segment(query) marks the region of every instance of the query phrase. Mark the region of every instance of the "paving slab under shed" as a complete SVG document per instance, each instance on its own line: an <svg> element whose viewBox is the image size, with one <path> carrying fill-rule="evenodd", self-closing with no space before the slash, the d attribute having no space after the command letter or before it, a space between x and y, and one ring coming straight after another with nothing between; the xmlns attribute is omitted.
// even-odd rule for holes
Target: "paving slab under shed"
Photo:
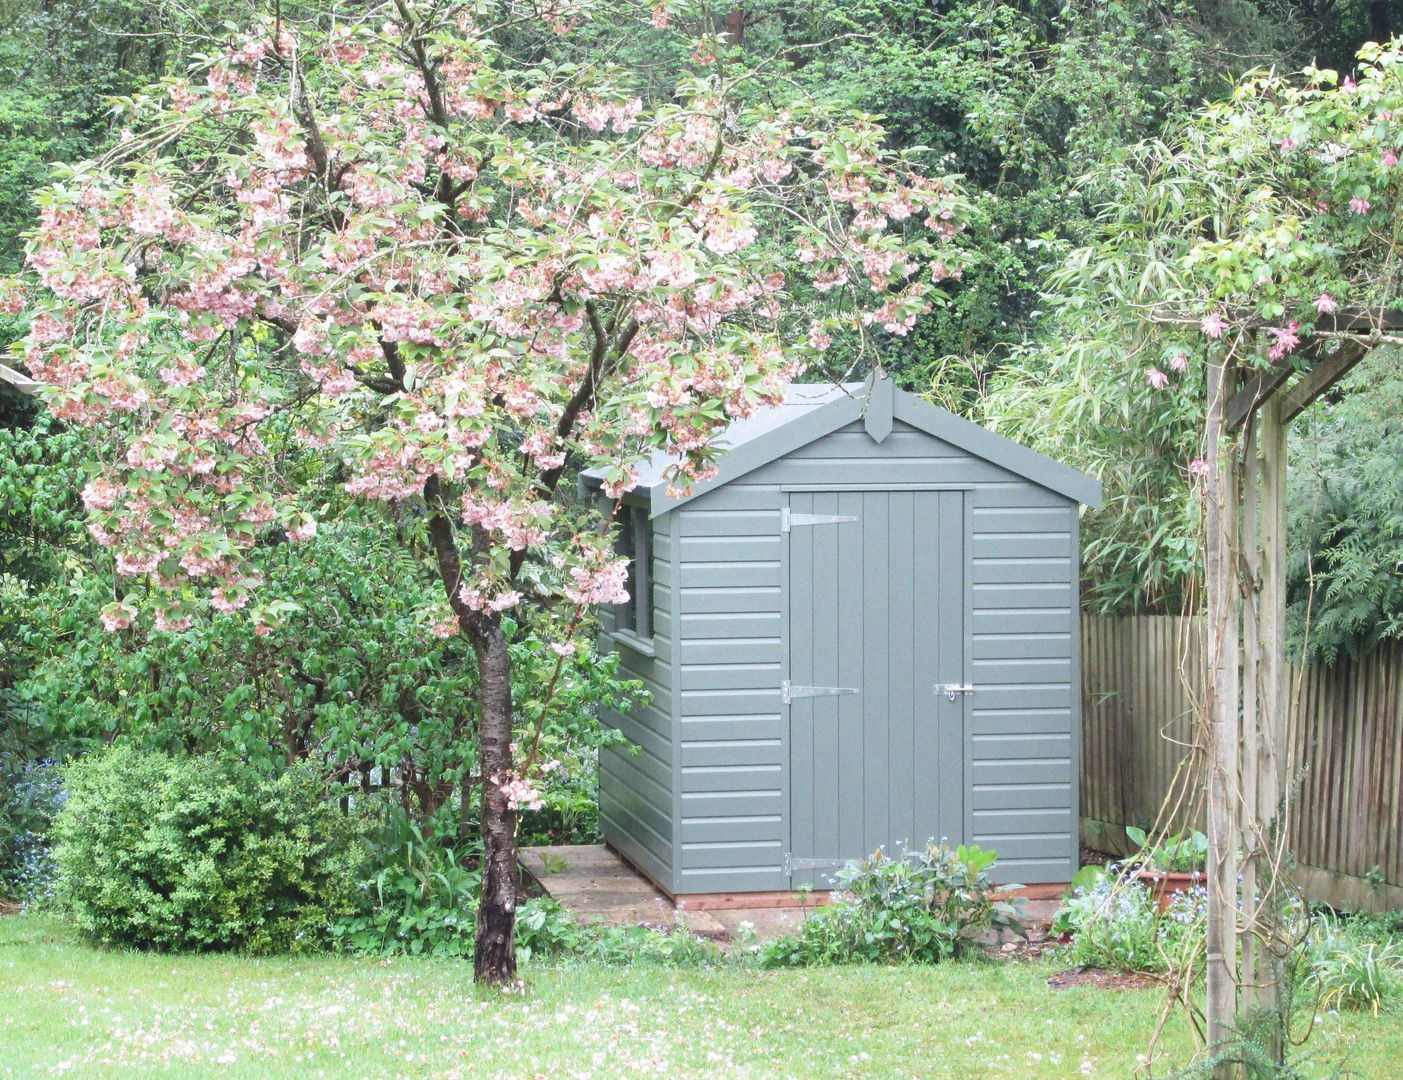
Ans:
<svg viewBox="0 0 1403 1080"><path fill-rule="evenodd" d="M741 926L748 923L757 940L769 940L794 931L814 908L798 906L727 907L696 910L676 907L670 898L611 849L603 844L521 848L521 866L546 892L583 922L609 926L643 925L669 929L682 924L699 936L726 946L745 936ZM1059 903L1057 899L1037 898L1026 901L1030 926L1043 927L1049 922Z"/></svg>

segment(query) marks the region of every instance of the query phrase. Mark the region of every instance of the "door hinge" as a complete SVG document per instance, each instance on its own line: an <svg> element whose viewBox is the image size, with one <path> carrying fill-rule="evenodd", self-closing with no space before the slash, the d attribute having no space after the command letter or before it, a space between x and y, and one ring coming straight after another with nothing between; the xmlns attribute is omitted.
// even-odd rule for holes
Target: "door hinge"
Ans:
<svg viewBox="0 0 1403 1080"><path fill-rule="evenodd" d="M846 865L847 860L804 858L795 857L786 852L783 866L784 872L789 875L801 871L839 869Z"/></svg>
<svg viewBox="0 0 1403 1080"><path fill-rule="evenodd" d="M781 684L782 701L786 705L799 698L810 698L824 696L854 695L859 693L859 688L796 685L784 680Z"/></svg>
<svg viewBox="0 0 1403 1080"><path fill-rule="evenodd" d="M794 527L855 522L859 520L858 516L850 515L831 515L796 513L787 507L781 509L781 531L787 533Z"/></svg>
<svg viewBox="0 0 1403 1080"><path fill-rule="evenodd" d="M935 684L933 688L936 694L943 693L948 700L955 701L959 695L971 696L975 689L972 684Z"/></svg>

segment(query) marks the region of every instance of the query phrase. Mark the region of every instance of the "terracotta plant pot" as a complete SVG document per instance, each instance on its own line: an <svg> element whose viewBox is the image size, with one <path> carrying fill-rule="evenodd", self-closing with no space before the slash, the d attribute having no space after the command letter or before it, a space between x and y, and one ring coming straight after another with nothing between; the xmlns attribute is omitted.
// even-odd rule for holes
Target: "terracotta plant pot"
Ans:
<svg viewBox="0 0 1403 1080"><path fill-rule="evenodd" d="M1205 872L1168 872L1140 869L1135 872L1135 877L1148 884L1161 912L1166 911L1176 896L1187 893L1195 886L1203 884L1207 878Z"/></svg>

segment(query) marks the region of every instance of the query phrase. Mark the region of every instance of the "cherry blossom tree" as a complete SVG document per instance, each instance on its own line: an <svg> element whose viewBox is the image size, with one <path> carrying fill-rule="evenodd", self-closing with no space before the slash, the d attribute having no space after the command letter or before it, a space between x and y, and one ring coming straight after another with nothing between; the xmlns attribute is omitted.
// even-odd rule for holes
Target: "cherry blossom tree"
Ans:
<svg viewBox="0 0 1403 1080"><path fill-rule="evenodd" d="M387 524L423 538L443 587L443 605L423 615L440 636L465 635L475 656L484 859L474 967L478 979L502 984L515 976L516 810L536 801L537 740L554 677L525 717L513 701L508 636L525 608L561 669L588 608L625 599L626 564L614 553L612 513L651 452L672 454L671 482L680 489L713 475L714 437L731 421L781 399L785 386L837 342L854 357L872 334L903 334L960 271L954 240L964 210L956 187L883 150L881 126L868 117L829 117L755 71L722 62L728 45L684 5L397 1L348 21L262 24L129 107L119 145L104 158L70 170L39 196L43 217L29 248L30 283L9 288L6 309L29 308L30 332L17 349L56 417L88 430L95 470L83 493L92 535L111 553L124 589L101 615L107 629L180 630L203 608L246 611L257 631L298 618L295 604L262 602L248 552L275 529L303 541L318 529L319 496L265 437L276 426L341 465L345 494L386 508ZM597 41L654 36L659 56L682 56L666 95L643 96L658 76L618 68ZM604 467L610 507L578 506L561 483L577 465Z"/></svg>

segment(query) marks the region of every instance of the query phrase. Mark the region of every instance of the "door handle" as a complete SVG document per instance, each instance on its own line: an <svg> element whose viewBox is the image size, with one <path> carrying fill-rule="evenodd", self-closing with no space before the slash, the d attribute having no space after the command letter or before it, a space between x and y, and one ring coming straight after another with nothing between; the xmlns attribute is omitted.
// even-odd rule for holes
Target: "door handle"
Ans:
<svg viewBox="0 0 1403 1080"><path fill-rule="evenodd" d="M969 696L973 694L975 688L970 684L936 684L934 690L938 694L943 692L948 701L954 701L961 695Z"/></svg>

